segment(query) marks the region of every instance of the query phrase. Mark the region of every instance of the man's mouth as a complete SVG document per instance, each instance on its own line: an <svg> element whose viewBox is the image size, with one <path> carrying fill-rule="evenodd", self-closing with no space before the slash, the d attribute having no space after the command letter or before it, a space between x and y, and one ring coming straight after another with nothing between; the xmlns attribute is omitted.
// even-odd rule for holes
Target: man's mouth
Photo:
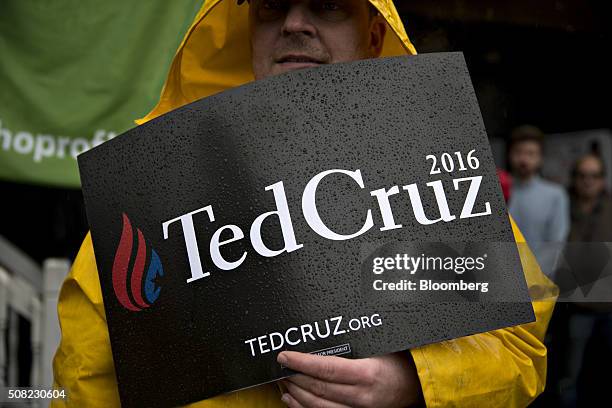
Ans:
<svg viewBox="0 0 612 408"><path fill-rule="evenodd" d="M278 64L280 64L284 67L291 69L304 68L316 66L320 65L325 63L325 62L315 58L305 55L295 55L286 55L279 58L274 61Z"/></svg>

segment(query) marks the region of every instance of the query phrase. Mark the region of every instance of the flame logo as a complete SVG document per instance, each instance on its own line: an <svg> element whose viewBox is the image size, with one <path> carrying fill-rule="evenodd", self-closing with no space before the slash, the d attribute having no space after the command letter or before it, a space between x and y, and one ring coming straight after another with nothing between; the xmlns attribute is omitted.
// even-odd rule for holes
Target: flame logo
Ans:
<svg viewBox="0 0 612 408"><path fill-rule="evenodd" d="M147 254L147 248L145 239L140 229L137 229L137 237L138 241L136 254L131 273L128 280L128 275L134 239L132 225L127 215L123 212L123 227L120 240L114 259L112 271L112 281L115 294L120 304L125 308L131 311L140 311L148 307L158 299L161 288L154 280L158 277L162 277L164 273L161 261L155 250L151 250L149 266L143 279Z"/></svg>

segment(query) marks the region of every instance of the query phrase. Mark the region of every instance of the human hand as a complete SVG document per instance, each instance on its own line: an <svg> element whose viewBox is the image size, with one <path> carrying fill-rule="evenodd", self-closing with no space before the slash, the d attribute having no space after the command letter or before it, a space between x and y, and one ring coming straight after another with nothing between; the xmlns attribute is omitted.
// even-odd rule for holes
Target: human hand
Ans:
<svg viewBox="0 0 612 408"><path fill-rule="evenodd" d="M283 394L282 400L291 408L336 408L359 407L394 408L416 407L423 404L422 392L413 359L409 352L401 352L362 359L349 359L332 356L320 356L290 351L286 351L279 354L277 361L284 366L300 373L294 376L281 380L281 384L286 388L287 392Z"/></svg>

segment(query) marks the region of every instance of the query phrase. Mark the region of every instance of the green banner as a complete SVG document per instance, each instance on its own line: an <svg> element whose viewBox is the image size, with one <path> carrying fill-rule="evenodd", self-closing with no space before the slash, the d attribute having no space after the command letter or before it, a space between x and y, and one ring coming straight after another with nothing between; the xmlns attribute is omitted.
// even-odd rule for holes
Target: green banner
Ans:
<svg viewBox="0 0 612 408"><path fill-rule="evenodd" d="M0 178L19 182L72 187L80 186L75 156L80 153L117 135L134 126L134 119L144 116L156 103L173 55L203 0L52 0L0 0Z"/></svg>

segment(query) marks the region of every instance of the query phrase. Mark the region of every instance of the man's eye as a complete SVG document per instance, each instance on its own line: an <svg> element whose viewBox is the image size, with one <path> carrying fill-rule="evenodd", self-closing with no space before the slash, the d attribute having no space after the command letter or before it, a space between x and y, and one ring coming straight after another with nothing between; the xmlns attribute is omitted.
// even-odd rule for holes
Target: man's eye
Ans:
<svg viewBox="0 0 612 408"><path fill-rule="evenodd" d="M325 21L336 22L340 22L346 20L352 13L352 8L351 4L341 0L314 0L311 4L313 12Z"/></svg>
<svg viewBox="0 0 612 408"><path fill-rule="evenodd" d="M322 7L323 10L328 11L337 11L341 8L340 7L336 2L330 1L325 1L327 2L323 2Z"/></svg>
<svg viewBox="0 0 612 408"><path fill-rule="evenodd" d="M283 2L278 0L267 0L263 2L263 8L267 9L268 10L281 10L283 7Z"/></svg>
<svg viewBox="0 0 612 408"><path fill-rule="evenodd" d="M288 0L262 0L256 3L256 15L258 16L259 20L267 22L276 21L282 18L285 14L288 8Z"/></svg>

